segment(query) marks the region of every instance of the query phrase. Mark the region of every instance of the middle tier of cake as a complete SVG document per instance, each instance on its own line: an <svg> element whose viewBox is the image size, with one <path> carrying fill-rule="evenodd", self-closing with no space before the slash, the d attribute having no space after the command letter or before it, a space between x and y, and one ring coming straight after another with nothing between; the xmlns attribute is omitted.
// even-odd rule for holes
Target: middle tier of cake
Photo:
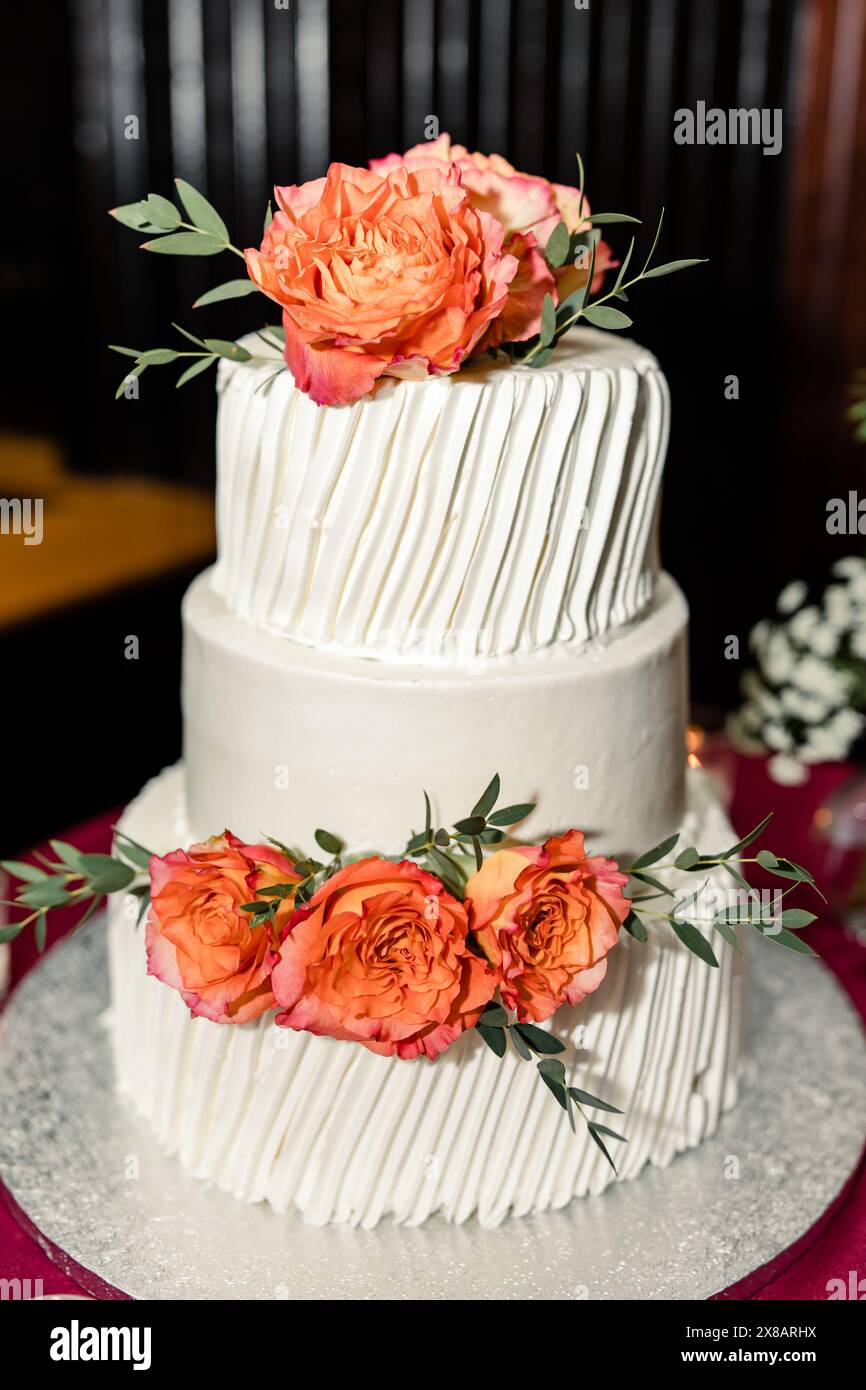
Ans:
<svg viewBox="0 0 866 1390"><path fill-rule="evenodd" d="M467 814L494 772L501 776L503 803L537 801L537 809L520 827L520 839L533 840L572 826L584 830L593 849L619 855L647 848L678 828L684 813L687 606L673 579L662 575L649 609L633 624L577 652L558 646L523 657L481 659L436 670L317 651L254 628L229 610L206 572L193 583L184 601L184 702L186 799L191 835L200 839L228 828L251 842L267 834L310 852L317 827L333 830L355 851L398 852L412 830L423 829L423 790L430 794L436 821L450 823Z"/></svg>

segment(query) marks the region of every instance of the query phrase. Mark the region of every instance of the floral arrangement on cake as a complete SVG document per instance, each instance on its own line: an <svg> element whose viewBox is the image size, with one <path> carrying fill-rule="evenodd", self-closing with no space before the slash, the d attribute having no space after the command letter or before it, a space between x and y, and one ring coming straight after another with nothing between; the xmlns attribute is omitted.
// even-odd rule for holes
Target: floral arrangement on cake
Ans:
<svg viewBox="0 0 866 1390"><path fill-rule="evenodd" d="M228 830L201 843L158 856L117 830L113 855L83 854L65 842L51 841L56 859L2 864L22 881L13 905L28 915L0 932L0 940L11 940L33 922L43 949L49 910L81 903L85 922L108 893L130 893L145 924L148 972L180 995L194 1016L220 1025L243 1025L272 1010L276 1026L353 1043L397 1060L436 1059L470 1029L501 1059L510 1043L521 1059L535 1062L540 1077L574 1124L576 1110L611 1164L605 1140L624 1137L584 1113L586 1108L621 1114L615 1106L571 1084L560 1056L566 1047L545 1023L580 1003L603 983L609 954L625 934L642 944L657 924L672 930L684 946L713 968L719 964L709 938L714 934L738 951L737 926L747 925L771 943L807 955L815 954L796 932L815 920L811 912L784 906L787 893L815 881L806 869L766 849L749 858L742 853L766 830L770 817L729 848L709 855L679 844L675 833L624 868L613 859L587 853L582 832L572 829L537 844L516 843L508 832L535 809L530 803L497 808L501 780L495 775L468 815L448 827L434 825L426 793L424 829L410 836L401 854L350 857L338 836L320 829L315 836L322 860L274 840L245 844ZM706 912L706 882L683 896L660 878L668 869L702 877L723 868L735 888ZM790 884L769 901L750 891L741 869L753 862Z"/></svg>
<svg viewBox="0 0 866 1390"><path fill-rule="evenodd" d="M450 374L485 352L505 351L528 367L542 367L564 333L581 320L609 331L628 328L633 320L612 301L628 302L628 291L637 284L702 262L686 258L652 266L662 219L640 272L629 274L635 238L619 263L599 231L606 224L639 222L628 214L592 213L585 194L583 164L578 155L579 183L575 188L518 171L502 156L470 152L444 134L404 152L371 161L366 169L333 162L323 178L275 189L276 212L268 205L260 247L237 248L217 210L186 181L175 180L181 207L158 194L111 210L114 219L148 237L142 248L159 254L205 256L229 252L245 260L248 276L219 284L196 300L196 309L260 291L281 308L282 324L263 327L259 337L282 354L298 388L320 405L343 405L367 395L383 375L416 380ZM135 360L117 391L118 398L148 366L182 363L178 387L223 358L245 362L254 356L241 343L196 335L174 324L187 343L179 348L136 349L112 345L112 349ZM605 275L615 270L613 284L601 294Z"/></svg>
<svg viewBox="0 0 866 1390"><path fill-rule="evenodd" d="M860 753L866 728L866 559L852 555L836 562L831 569L835 580L815 595L802 580L787 584L777 599L777 619L759 622L750 635L750 645L758 665L744 674L741 684L744 702L731 721L732 738L746 750L772 753L767 769L777 782L791 785L807 780L810 764L844 760Z"/></svg>

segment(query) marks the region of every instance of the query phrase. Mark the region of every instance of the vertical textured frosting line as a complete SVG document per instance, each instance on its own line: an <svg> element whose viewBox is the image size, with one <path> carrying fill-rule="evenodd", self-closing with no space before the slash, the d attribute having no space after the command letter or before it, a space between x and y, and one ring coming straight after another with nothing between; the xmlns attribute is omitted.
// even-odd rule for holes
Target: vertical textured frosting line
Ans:
<svg viewBox="0 0 866 1390"><path fill-rule="evenodd" d="M218 561L213 584L232 611L265 629L311 646L367 657L454 664L477 656L528 652L557 643L580 644L632 619L650 599L657 570L655 518L667 433L667 390L654 358L632 342L590 330L573 331L542 370L485 360L454 376L418 382L383 379L374 393L347 407L319 408L295 388L288 372L272 377L273 362L220 363L218 431ZM257 357L272 351L252 337Z"/></svg>
<svg viewBox="0 0 866 1390"><path fill-rule="evenodd" d="M145 974L144 939L115 899L109 906L112 1038L118 1083L132 1098L162 1144L192 1173L248 1201L266 1200L279 1212L294 1208L315 1225L335 1222L372 1227L385 1217L416 1225L437 1211L456 1223L474 1216L486 1227L499 1224L507 1216L561 1207L575 1196L602 1192L614 1176L583 1127L572 1135L562 1111L539 1082L534 1069L509 1050L500 1061L470 1032L433 1064L375 1056L359 1046L276 1029L270 1014L244 1026L218 1026L190 1017L179 996ZM612 954L604 985L576 1010L562 1009L551 1025L567 1044L563 1057L572 1083L617 1105L626 1113L611 1123L628 1137L628 1145L612 1145L621 1178L634 1177L647 1162L662 1166L715 1130L722 1111L734 1103L741 1042L745 963L727 951L718 970L707 968L666 932L640 946L626 939ZM151 784L122 820L124 831L160 852L188 841L180 769L173 769ZM692 775L685 836L705 850L731 833L706 784Z"/></svg>

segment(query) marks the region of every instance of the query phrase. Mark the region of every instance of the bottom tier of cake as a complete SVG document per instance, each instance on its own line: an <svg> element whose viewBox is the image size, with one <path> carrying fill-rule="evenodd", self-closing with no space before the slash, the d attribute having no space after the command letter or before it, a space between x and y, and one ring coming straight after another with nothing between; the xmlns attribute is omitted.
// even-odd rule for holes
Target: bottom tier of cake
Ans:
<svg viewBox="0 0 866 1390"><path fill-rule="evenodd" d="M308 1222L374 1226L385 1217L416 1225L437 1211L456 1223L476 1215L482 1226L496 1226L504 1217L563 1207L572 1197L601 1192L615 1176L581 1123L576 1134L531 1065L509 1050L501 1061L470 1031L434 1063L376 1056L359 1045L276 1028L271 1013L248 1025L226 1026L191 1017L179 995L146 974L144 928L135 926L135 900L115 900L110 907L111 1028L117 1080L163 1145L189 1172L247 1201L267 1201L279 1213L296 1207ZM666 924L643 945L627 937L610 953L606 981L581 1006L557 1013L553 1028L568 1046L563 1058L573 1084L621 1108L616 1126L629 1143L613 1146L620 1179L634 1178L647 1162L662 1166L709 1135L735 1101L744 1009L744 960L723 948L715 970L682 947ZM124 832L159 853L188 843L182 770L175 767L151 782L122 818ZM690 774L684 841L714 851L733 837L703 774Z"/></svg>

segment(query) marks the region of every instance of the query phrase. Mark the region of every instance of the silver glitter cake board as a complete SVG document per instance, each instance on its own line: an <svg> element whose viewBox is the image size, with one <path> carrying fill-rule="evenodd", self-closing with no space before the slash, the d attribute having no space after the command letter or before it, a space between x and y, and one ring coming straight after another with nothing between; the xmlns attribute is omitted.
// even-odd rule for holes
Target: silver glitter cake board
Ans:
<svg viewBox="0 0 866 1390"><path fill-rule="evenodd" d="M246 1205L187 1176L176 1161L163 1155L145 1126L114 1093L109 1044L101 1018L108 996L104 923L62 942L25 978L0 1019L0 1173L24 1219L59 1264L75 1268L82 1286L100 1297L106 1282L139 1299L702 1299L726 1287L788 1247L823 1213L858 1162L866 1124L866 1043L857 1015L825 967L766 944L751 954L749 1059L738 1106L725 1118L718 1135L663 1170L646 1168L637 1179L545 1215L507 1220L496 1230L484 1230L473 1220L456 1228L437 1216L417 1229L386 1222L373 1231L308 1226L296 1215L279 1216L263 1205Z"/></svg>

